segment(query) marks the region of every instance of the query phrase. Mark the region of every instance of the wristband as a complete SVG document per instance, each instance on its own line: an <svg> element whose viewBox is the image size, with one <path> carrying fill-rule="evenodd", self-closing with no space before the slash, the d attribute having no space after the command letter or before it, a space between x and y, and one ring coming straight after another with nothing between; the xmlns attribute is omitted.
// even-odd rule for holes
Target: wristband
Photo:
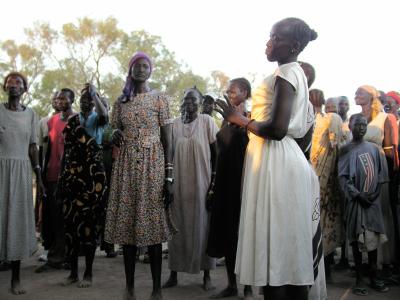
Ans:
<svg viewBox="0 0 400 300"><path fill-rule="evenodd" d="M166 177L165 180L166 181L172 183L173 183L174 179L170 177Z"/></svg>

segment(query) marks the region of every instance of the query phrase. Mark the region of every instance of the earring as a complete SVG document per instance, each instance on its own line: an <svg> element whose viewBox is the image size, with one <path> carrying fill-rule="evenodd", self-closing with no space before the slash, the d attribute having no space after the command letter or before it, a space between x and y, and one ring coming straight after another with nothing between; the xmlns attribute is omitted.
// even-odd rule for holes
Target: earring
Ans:
<svg viewBox="0 0 400 300"><path fill-rule="evenodd" d="M295 52L295 50L293 49L291 49L291 53L294 54Z"/></svg>

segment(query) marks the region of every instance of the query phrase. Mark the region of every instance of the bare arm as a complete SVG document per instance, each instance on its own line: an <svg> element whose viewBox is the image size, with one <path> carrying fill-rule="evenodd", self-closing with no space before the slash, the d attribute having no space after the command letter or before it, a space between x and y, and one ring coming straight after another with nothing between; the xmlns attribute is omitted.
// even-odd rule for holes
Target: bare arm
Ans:
<svg viewBox="0 0 400 300"><path fill-rule="evenodd" d="M33 143L29 145L29 151L28 149L29 156L31 163L33 169L36 176L37 186L37 192L40 192L40 189L44 194L44 188L41 175L41 168L39 162L39 155L37 147L35 143Z"/></svg>
<svg viewBox="0 0 400 300"><path fill-rule="evenodd" d="M173 202L173 164L172 166L173 158L172 135L172 124L167 124L161 127L161 142L163 146L164 151L165 165L165 177L166 179L164 185L164 203L166 210L172 201ZM169 181L170 178L172 181Z"/></svg>
<svg viewBox="0 0 400 300"><path fill-rule="evenodd" d="M399 169L397 157L398 154L396 150L397 145L395 145L392 137L398 133L393 133L393 129L390 123L390 122L389 118L386 118L384 125L384 135L383 146L386 157L393 159L394 163L393 167L394 171Z"/></svg>
<svg viewBox="0 0 400 300"><path fill-rule="evenodd" d="M165 164L172 163L173 159L172 142L172 124L168 124L161 127L161 140L163 147L164 150ZM167 178L170 174L172 177L172 172L168 172L169 173L166 173Z"/></svg>

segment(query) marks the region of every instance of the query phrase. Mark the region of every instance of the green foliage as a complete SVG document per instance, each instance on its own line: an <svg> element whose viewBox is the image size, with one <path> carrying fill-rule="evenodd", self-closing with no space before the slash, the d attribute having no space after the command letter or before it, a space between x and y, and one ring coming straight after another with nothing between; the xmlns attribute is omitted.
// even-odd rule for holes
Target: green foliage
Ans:
<svg viewBox="0 0 400 300"><path fill-rule="evenodd" d="M214 82L210 84L210 79L194 74L185 64L178 62L173 52L166 48L159 36L152 35L142 30L127 33L119 28L117 20L111 17L104 20L96 20L87 17L78 19L76 22L64 24L60 30L52 29L48 23L36 22L31 28L25 29L26 42L19 44L12 40L0 41L0 76L5 76L9 71L17 70L27 76L29 85L29 93L24 100L24 104L32 106L41 117L50 113L51 109L51 98L54 92L64 87L69 87L77 93L77 98L86 81L94 83L98 89L112 104L120 94L127 74L127 66L132 55L137 51L147 52L153 60L155 66L151 81L151 87L165 92L173 97L172 111L176 117L179 110L179 105L184 89L195 85L203 92L222 88L224 77L222 72L213 77ZM1 92L0 100L5 100L5 94Z"/></svg>

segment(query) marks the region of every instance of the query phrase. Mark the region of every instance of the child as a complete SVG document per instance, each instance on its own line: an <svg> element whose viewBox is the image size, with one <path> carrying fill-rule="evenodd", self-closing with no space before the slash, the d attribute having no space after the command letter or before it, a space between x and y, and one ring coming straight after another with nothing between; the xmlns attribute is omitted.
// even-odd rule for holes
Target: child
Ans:
<svg viewBox="0 0 400 300"><path fill-rule="evenodd" d="M361 275L362 255L361 251L368 252L368 256L370 283L370 287L380 292L385 292L389 290L382 281L377 278L377 249L379 245L387 240L385 233L383 218L381 209L380 190L381 184L387 180L383 175L382 163L380 159L379 150L375 145L369 142L362 141L367 129L367 121L362 114L356 114L350 117L350 129L354 138L350 143L343 147L340 154L338 167L340 184L345 196L345 206L346 234L353 251L356 273L356 283L352 290L355 295L367 295L368 291L364 286Z"/></svg>

